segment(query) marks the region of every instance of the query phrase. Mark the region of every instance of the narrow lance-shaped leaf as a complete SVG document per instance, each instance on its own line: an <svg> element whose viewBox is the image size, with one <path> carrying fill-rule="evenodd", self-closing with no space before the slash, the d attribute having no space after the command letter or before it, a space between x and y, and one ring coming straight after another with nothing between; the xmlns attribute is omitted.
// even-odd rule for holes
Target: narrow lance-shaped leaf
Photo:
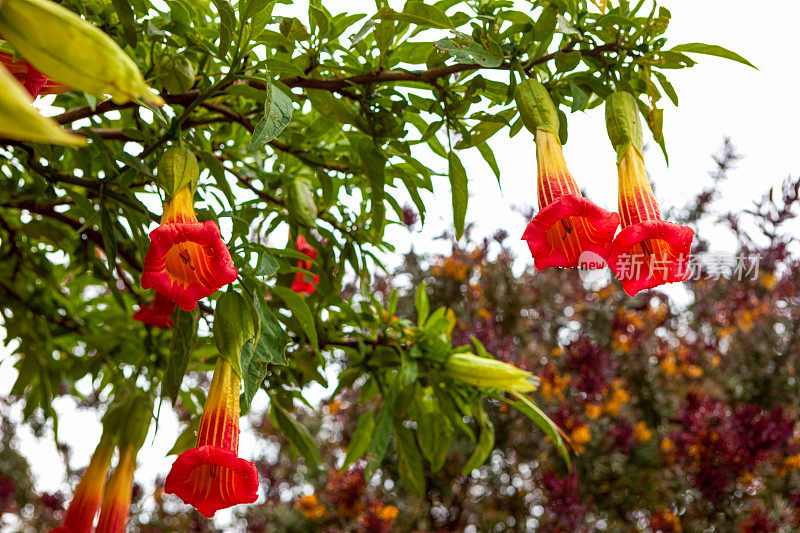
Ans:
<svg viewBox="0 0 800 533"><path fill-rule="evenodd" d="M460 239L463 234L468 201L468 182L466 172L460 160L456 154L451 151L448 156L449 164L449 175L451 187L454 224L457 239Z"/></svg>
<svg viewBox="0 0 800 533"><path fill-rule="evenodd" d="M175 317L169 349L169 357L163 379L161 391L161 396L170 398L174 400L177 396L187 368L189 359L197 340L197 319L195 310L189 312L178 309Z"/></svg>

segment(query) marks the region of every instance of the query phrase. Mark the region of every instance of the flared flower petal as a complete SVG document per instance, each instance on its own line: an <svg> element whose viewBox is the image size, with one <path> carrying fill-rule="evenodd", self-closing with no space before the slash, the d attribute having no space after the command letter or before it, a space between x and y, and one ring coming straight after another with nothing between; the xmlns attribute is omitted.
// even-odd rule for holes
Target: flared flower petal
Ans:
<svg viewBox="0 0 800 533"><path fill-rule="evenodd" d="M226 245L221 238L219 229L214 221L205 222L175 223L161 225L150 233L151 243L145 258L144 271L141 282L143 289L153 288L167 298L173 301L183 310L189 311L195 308L199 300L206 297L228 284L236 280L238 274Z"/></svg>
<svg viewBox="0 0 800 533"><path fill-rule="evenodd" d="M631 145L618 163L619 185L619 208L623 228L613 241L611 253L608 258L608 264L628 295L633 296L641 291L669 283L685 281L690 275L689 265L691 245L694 233L691 228L662 220L660 210L648 180L642 156L635 146Z"/></svg>
<svg viewBox="0 0 800 533"><path fill-rule="evenodd" d="M109 481L103 497L99 520L95 532L100 533L125 533L130 509L137 450L131 446L126 446L120 452L119 461Z"/></svg>
<svg viewBox="0 0 800 533"><path fill-rule="evenodd" d="M171 301L156 291L153 301L151 305L142 305L139 310L134 313L132 318L145 324L164 329L173 327L173 321L171 316L175 308L175 303Z"/></svg>
<svg viewBox="0 0 800 533"><path fill-rule="evenodd" d="M296 272L291 288L292 291L309 295L313 293L319 281L319 275L310 276L301 272ZM309 260L298 260L297 267L304 270L310 270L313 265L313 261L318 255L318 251L308 243L301 234L296 241L296 246L299 251L311 259Z"/></svg>
<svg viewBox="0 0 800 533"><path fill-rule="evenodd" d="M612 252L608 259L608 264L628 295L633 296L640 292L663 284L685 281L690 275L689 262L691 245L694 233L691 228L674 223L657 220L648 220L624 228L617 236L612 245Z"/></svg>
<svg viewBox="0 0 800 533"><path fill-rule="evenodd" d="M240 504L254 503L257 499L258 477L254 463L238 457L235 452L214 445L207 445L191 449L181 454L172 466L165 483L165 491L178 496L186 503L196 508L204 516L211 519L218 510Z"/></svg>
<svg viewBox="0 0 800 533"><path fill-rule="evenodd" d="M66 512L63 525L54 529L49 533L91 533L95 515L99 509L114 448L113 443L106 439L102 439L93 454L89 464L80 481L76 487Z"/></svg>
<svg viewBox="0 0 800 533"><path fill-rule="evenodd" d="M574 268L578 267L581 254L585 252L592 252L605 259L611 251L611 242L619 223L619 217L616 213L608 212L584 197L567 194L560 197L537 213L533 220L529 223L522 238L527 241L537 271L550 267Z"/></svg>
<svg viewBox="0 0 800 533"><path fill-rule="evenodd" d="M206 517L213 517L216 511L239 504L251 503L257 500L258 476L254 463L238 457L239 429L239 400L240 380L230 365L220 356L216 367L200 424L196 447L181 454L172 466L165 483L165 492L177 495L186 503L193 506Z"/></svg>
<svg viewBox="0 0 800 533"><path fill-rule="evenodd" d="M540 211L528 225L522 238L527 241L537 270L543 270L549 267L574 268L579 266L579 259L582 253L591 252L605 259L609 256L613 236L619 223L619 215L603 209L582 196L579 187L567 168L559 139L550 131L538 130L536 137L538 181L537 188Z"/></svg>

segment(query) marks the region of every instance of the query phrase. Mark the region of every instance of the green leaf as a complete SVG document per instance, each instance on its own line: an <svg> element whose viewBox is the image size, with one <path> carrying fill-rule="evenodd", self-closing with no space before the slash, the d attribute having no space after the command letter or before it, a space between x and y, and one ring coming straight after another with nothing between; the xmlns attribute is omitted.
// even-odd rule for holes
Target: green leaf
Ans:
<svg viewBox="0 0 800 533"><path fill-rule="evenodd" d="M351 465L365 454L370 443L375 426L375 419L371 411L360 416L357 423L350 441L347 448L347 452L341 470L345 470Z"/></svg>
<svg viewBox="0 0 800 533"><path fill-rule="evenodd" d="M681 52L696 53L715 56L732 60L749 66L757 70L758 68L742 56L734 52L720 46L701 43L689 43L673 47L670 51L675 52Z"/></svg>
<svg viewBox="0 0 800 533"><path fill-rule="evenodd" d="M201 417L195 415L190 421L187 427L179 436L176 440L172 448L168 451L166 455L179 455L195 446L197 438L197 432L199 428Z"/></svg>
<svg viewBox="0 0 800 533"><path fill-rule="evenodd" d="M484 159L490 167L497 179L499 184L500 176L500 170L493 152L492 148L486 142L477 146L477 148Z"/></svg>
<svg viewBox="0 0 800 533"><path fill-rule="evenodd" d="M237 204L235 196L226 177L226 170L223 164L210 152L200 152L199 154L201 159L213 177L218 187L223 193L228 201L233 211L235 212Z"/></svg>
<svg viewBox="0 0 800 533"><path fill-rule="evenodd" d="M423 468L422 459L414 437L413 431L403 426L401 421L397 421L394 426L395 441L397 450L399 455L398 469L402 483L408 492L420 498L424 497L425 493L425 480Z"/></svg>
<svg viewBox="0 0 800 533"><path fill-rule="evenodd" d="M217 301L214 315L213 332L214 342L221 355L231 364L238 375L243 376L242 370L241 357L242 350L247 342L255 339L254 316L253 305L239 293L234 291L229 291L221 295Z"/></svg>
<svg viewBox="0 0 800 533"><path fill-rule="evenodd" d="M267 7L274 3L275 0L246 0L240 0L239 7L243 4L246 4L242 16L242 20L247 21L256 16Z"/></svg>
<svg viewBox="0 0 800 533"><path fill-rule="evenodd" d="M440 50L449 54L458 62L467 64L476 63L483 67L492 68L498 67L502 64L503 58L489 53L469 37L464 36L456 38L447 38L437 41L435 46Z"/></svg>
<svg viewBox="0 0 800 533"><path fill-rule="evenodd" d="M469 136L462 139L453 147L459 150L481 145L496 133L509 124L510 120L516 115L517 109L509 109L501 112L492 117L483 120L470 130Z"/></svg>
<svg viewBox="0 0 800 533"><path fill-rule="evenodd" d="M392 431L392 419L393 415L394 401L390 404L386 401L378 414L375 427L372 433L372 437L367 450L367 465L365 469L365 476L369 480L380 465L387 450Z"/></svg>
<svg viewBox="0 0 800 533"><path fill-rule="evenodd" d="M667 95L675 106L678 106L679 104L678 96L672 84L668 80L664 74L660 72L654 71L653 73L658 80Z"/></svg>
<svg viewBox="0 0 800 533"><path fill-rule="evenodd" d="M415 306L417 313L418 326L423 327L430 311L430 305L426 290L427 288L425 281L422 281L417 288L415 294Z"/></svg>
<svg viewBox="0 0 800 533"><path fill-rule="evenodd" d="M255 305L259 323L259 329L257 341L244 344L241 357L244 382L244 392L243 397L244 405L249 409L252 399L266 377L268 364L275 364L284 365L288 362L285 355L286 348L292 340L259 295Z"/></svg>
<svg viewBox="0 0 800 533"><path fill-rule="evenodd" d="M271 397L271 414L274 420L282 431L287 439L298 452L303 456L310 467L315 468L319 467L322 463L322 458L319 450L308 428L294 420L280 405L278 401Z"/></svg>
<svg viewBox="0 0 800 533"><path fill-rule="evenodd" d="M224 60L231 45L236 25L236 21L235 12L229 0L212 0L220 15L219 38L218 57Z"/></svg>
<svg viewBox="0 0 800 533"><path fill-rule="evenodd" d="M585 91L584 91L577 85L574 82L570 81L569 84L571 92L571 100L572 98L571 110L573 113L577 111L582 110L588 101L588 97Z"/></svg>
<svg viewBox="0 0 800 533"><path fill-rule="evenodd" d="M271 292L276 295L285 302L287 306L298 321L315 350L319 351L318 337L314 317L304 298L288 288L281 286L275 286L271 288Z"/></svg>
<svg viewBox="0 0 800 533"><path fill-rule="evenodd" d="M563 441L560 430L550 418L524 394L512 391L511 393L518 399L516 401L510 400L502 395L496 395L495 398L508 404L517 409L534 422L554 443L565 462L568 468L572 468L570 458Z"/></svg>
<svg viewBox="0 0 800 533"><path fill-rule="evenodd" d="M249 146L249 150L256 150L262 147L279 136L291 120L293 109L292 101L286 94L270 83L267 100L265 102L265 115L254 129Z"/></svg>
<svg viewBox="0 0 800 533"><path fill-rule="evenodd" d="M452 201L454 221L454 226L456 234L456 239L460 239L463 234L465 223L465 219L468 202L468 181L465 169L455 152L450 152L448 156L449 164L449 175L452 193Z"/></svg>
<svg viewBox="0 0 800 533"><path fill-rule="evenodd" d="M104 204L100 203L100 208L101 232L103 244L108 263L108 267L111 272L113 272L115 268L117 251L117 244L115 236L115 230L114 225Z"/></svg>
<svg viewBox="0 0 800 533"><path fill-rule="evenodd" d="M419 26L434 28L449 29L453 27L449 17L440 9L432 5L428 5L421 1L412 0L406 3L404 7L403 12L397 15L397 19L401 21L415 24Z"/></svg>
<svg viewBox="0 0 800 533"><path fill-rule="evenodd" d="M169 357L162 381L161 396L175 400L180 389L188 364L190 356L196 344L197 338L197 317L194 311L189 312L178 309L174 318L174 325L172 329L172 336L169 347Z"/></svg>
<svg viewBox="0 0 800 533"><path fill-rule="evenodd" d="M495 438L495 432L494 427L485 411L481 406L478 414L481 427L481 431L476 448L470 456L462 470L462 475L466 476L475 469L481 466L487 459L494 446Z"/></svg>
<svg viewBox="0 0 800 533"><path fill-rule="evenodd" d="M133 10L128 0L112 0L112 3L119 17L125 39L132 48L135 48L137 43L137 32L135 26L135 20Z"/></svg>
<svg viewBox="0 0 800 533"><path fill-rule="evenodd" d="M417 398L417 406L418 414L416 419L417 425L416 433L419 446L425 459L430 463L432 472L438 472L444 464L451 445L453 431L448 418L439 411L435 397L430 389Z"/></svg>

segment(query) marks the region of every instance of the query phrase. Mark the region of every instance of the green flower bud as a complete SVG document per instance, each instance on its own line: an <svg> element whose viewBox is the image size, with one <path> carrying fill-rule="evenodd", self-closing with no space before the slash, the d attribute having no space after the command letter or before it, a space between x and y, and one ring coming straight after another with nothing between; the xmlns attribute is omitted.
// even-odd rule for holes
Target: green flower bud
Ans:
<svg viewBox="0 0 800 533"><path fill-rule="evenodd" d="M291 213L304 225L312 227L316 224L316 218L318 213L310 181L302 178L296 178L289 184L287 194L287 205Z"/></svg>
<svg viewBox="0 0 800 533"><path fill-rule="evenodd" d="M195 191L199 175L199 168L197 160L193 153L187 148L183 146L173 146L165 151L158 163L157 170L157 181L159 185L165 192L169 198L173 197L177 192L185 187L190 186L192 194Z"/></svg>
<svg viewBox="0 0 800 533"><path fill-rule="evenodd" d="M523 393L535 390L539 380L529 372L519 369L513 365L489 358L479 357L473 354L452 354L446 361L444 366L446 374L455 380L475 386L517 391Z"/></svg>
<svg viewBox="0 0 800 533"><path fill-rule="evenodd" d="M140 98L150 104L161 106L165 102L157 95L152 93L136 65L110 37L66 8L48 0L0 0L0 33L29 62L48 77L75 89L98 96L108 94L118 103Z"/></svg>
<svg viewBox="0 0 800 533"><path fill-rule="evenodd" d="M214 341L221 355L230 363L237 375L242 376L241 357L241 351L246 342L255 337L255 330L251 308L246 299L240 294L236 292L225 292L217 301L214 316L213 333Z"/></svg>
<svg viewBox="0 0 800 533"><path fill-rule="evenodd" d="M195 71L191 61L183 55L177 54L173 55L164 55L159 57L156 63L156 72L161 79L164 89L171 94L181 94L190 90L194 83Z"/></svg>
<svg viewBox="0 0 800 533"><path fill-rule="evenodd" d="M31 99L29 94L24 88L4 67L0 66L0 136L16 140L70 146L82 146L86 144L86 138L71 134L60 127L53 119L42 117L31 104Z"/></svg>
<svg viewBox="0 0 800 533"><path fill-rule="evenodd" d="M539 82L533 79L528 79L518 84L514 92L514 98L524 124L528 130L535 135L537 130L542 130L550 132L559 137L559 123L558 112L546 88Z"/></svg>
<svg viewBox="0 0 800 533"><path fill-rule="evenodd" d="M643 135L639 110L635 98L629 92L613 92L606 100L605 112L608 136L617 153L617 162L621 159L632 144L641 155L643 151Z"/></svg>

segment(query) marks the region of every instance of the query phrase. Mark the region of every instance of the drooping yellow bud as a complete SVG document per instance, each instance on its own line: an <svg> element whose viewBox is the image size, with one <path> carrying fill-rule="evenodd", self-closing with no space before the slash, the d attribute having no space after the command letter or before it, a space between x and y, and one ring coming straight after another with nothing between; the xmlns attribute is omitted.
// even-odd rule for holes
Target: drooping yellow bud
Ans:
<svg viewBox="0 0 800 533"><path fill-rule="evenodd" d="M29 62L48 77L75 89L98 96L109 94L116 102L121 103L139 98L148 103L159 106L165 102L150 90L137 66L110 37L71 11L48 0L1 0L0 5L0 33Z"/></svg>
<svg viewBox="0 0 800 533"><path fill-rule="evenodd" d="M54 120L41 116L32 104L30 95L24 88L4 67L0 66L0 137L23 141L70 146L82 146L86 144L86 138L71 134L61 128Z"/></svg>

